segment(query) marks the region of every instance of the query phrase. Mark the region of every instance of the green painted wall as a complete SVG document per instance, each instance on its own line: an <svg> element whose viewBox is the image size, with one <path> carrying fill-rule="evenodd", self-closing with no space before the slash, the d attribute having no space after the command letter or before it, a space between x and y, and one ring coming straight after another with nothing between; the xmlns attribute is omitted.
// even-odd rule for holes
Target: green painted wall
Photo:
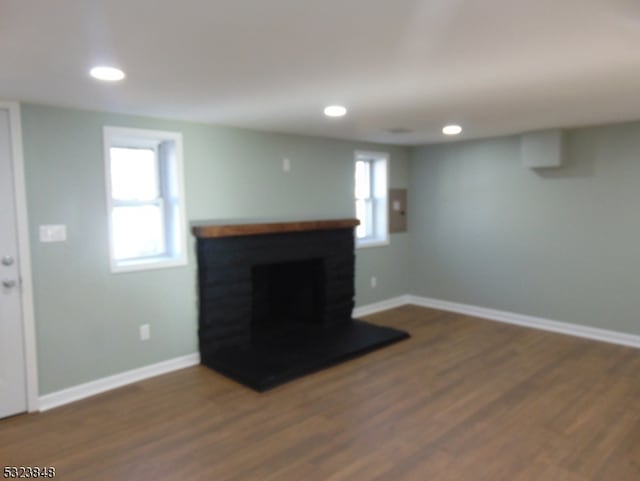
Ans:
<svg viewBox="0 0 640 481"><path fill-rule="evenodd" d="M353 151L359 149L390 152L390 187L402 188L408 185L408 148L267 133L214 126L25 104L21 107L33 267L40 390L41 395L131 369L198 351L195 258L191 251L187 267L118 274L109 273L102 126L107 125L178 131L183 133L187 214L189 220L233 218L288 217L320 218L353 216ZM357 305L364 305L408 292L408 234L391 235L391 246L357 250ZM68 242L44 244L38 241L38 226L42 224L67 224ZM139 342L138 326L151 323L151 340ZM292 170L287 174L281 170L282 157L291 158ZM378 288L372 289L368 283L371 275L378 277Z"/></svg>
<svg viewBox="0 0 640 481"><path fill-rule="evenodd" d="M640 122L568 131L567 165L557 169L534 171L521 166L519 137L436 145L415 149L412 155L409 214L412 233L412 292L418 295L636 334L640 333Z"/></svg>
<svg viewBox="0 0 640 481"><path fill-rule="evenodd" d="M409 233L392 235L390 246L360 249L356 252L356 305L364 305L408 293L640 335L640 247L640 122L569 130L566 165L558 169L532 171L521 166L519 136L427 146L415 149L260 132L207 125L24 104L22 113L28 204L31 231L40 386L40 395L146 365L197 351L196 263L192 249L187 267L112 275L109 270L101 128L106 125L180 131L184 137L186 199L188 220L236 218L318 217L352 217L353 150L378 150L390 153L390 188L409 187ZM43 244L38 241L39 224L67 224L68 242ZM138 326L151 323L151 341L139 342ZM280 170L283 156L293 161L290 174ZM377 276L378 288L370 288L370 276Z"/></svg>

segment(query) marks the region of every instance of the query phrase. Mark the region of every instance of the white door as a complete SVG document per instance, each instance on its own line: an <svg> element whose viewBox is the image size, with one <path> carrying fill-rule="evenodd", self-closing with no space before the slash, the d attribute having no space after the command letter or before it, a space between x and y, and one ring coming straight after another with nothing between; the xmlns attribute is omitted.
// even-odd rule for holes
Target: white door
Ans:
<svg viewBox="0 0 640 481"><path fill-rule="evenodd" d="M15 195L13 179L13 170L10 122L9 109L0 107L0 418L27 411L26 377L23 324L22 320L20 278L16 226Z"/></svg>

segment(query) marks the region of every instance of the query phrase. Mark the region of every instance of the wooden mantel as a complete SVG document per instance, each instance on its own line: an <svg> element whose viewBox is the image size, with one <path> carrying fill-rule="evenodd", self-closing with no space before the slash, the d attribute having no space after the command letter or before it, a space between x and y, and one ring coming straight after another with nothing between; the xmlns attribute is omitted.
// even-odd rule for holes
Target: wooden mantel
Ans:
<svg viewBox="0 0 640 481"><path fill-rule="evenodd" d="M197 224L192 227L192 234L198 238L212 238L269 234L298 232L318 230L328 230L353 228L359 225L359 219L346 219L312 220L297 221L255 222L248 222L247 220L233 221L226 221Z"/></svg>

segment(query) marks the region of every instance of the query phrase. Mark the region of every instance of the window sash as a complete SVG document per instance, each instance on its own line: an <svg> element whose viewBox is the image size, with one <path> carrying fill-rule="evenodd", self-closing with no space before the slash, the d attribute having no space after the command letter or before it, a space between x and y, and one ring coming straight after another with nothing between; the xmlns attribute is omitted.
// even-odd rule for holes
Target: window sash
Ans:
<svg viewBox="0 0 640 481"><path fill-rule="evenodd" d="M355 151L355 185L354 191L356 216L360 221L360 225L355 228L356 246L361 247L384 245L389 243L388 222L388 169L389 153L380 152Z"/></svg>
<svg viewBox="0 0 640 481"><path fill-rule="evenodd" d="M374 176L373 161L360 159L356 161L355 172L355 188L356 210L356 217L360 220L360 224L356 229L356 238L361 239L373 238L375 232L374 225L375 216L374 215L375 202L374 193Z"/></svg>
<svg viewBox="0 0 640 481"><path fill-rule="evenodd" d="M169 246L167 236L167 225L163 199L158 199L153 201L149 201L133 202L129 201L114 203L111 210L114 250L114 259L119 262L125 262L145 259L164 258L169 254ZM120 208L133 208L146 207L149 206L158 208L159 218L158 235L150 239L159 246L157 250L147 253L138 251L135 255L118 255L117 250L117 240L127 235L127 231L119 228L115 220L116 210ZM138 235L136 240L140 240L141 235Z"/></svg>
<svg viewBox="0 0 640 481"><path fill-rule="evenodd" d="M132 143L131 145L112 145L109 149L109 161L111 184L111 198L114 200L129 200L133 201L138 200L150 200L162 196L162 181L159 157L157 146L139 146ZM118 190L116 180L119 176L113 175L117 172L114 170L114 150L143 151L151 153L151 157L144 160L152 160L153 170L153 179L148 179L150 182L146 187L152 191L154 195L122 197L116 195ZM126 169L121 170L124 165L120 164L120 169L116 169L121 176ZM131 188L131 184L127 187Z"/></svg>
<svg viewBox="0 0 640 481"><path fill-rule="evenodd" d="M161 205L165 202L163 198L159 196L159 198L147 200L122 200L112 199L112 207L126 207L130 206L131 207L149 205Z"/></svg>
<svg viewBox="0 0 640 481"><path fill-rule="evenodd" d="M356 160L355 179L355 199L369 199L373 198L373 175L372 162L369 160Z"/></svg>
<svg viewBox="0 0 640 481"><path fill-rule="evenodd" d="M374 199L369 198L367 199L356 199L356 216L361 223L356 227L356 237L359 239L365 239L373 236L374 228Z"/></svg>
<svg viewBox="0 0 640 481"><path fill-rule="evenodd" d="M114 216L117 208L126 207L138 207L151 206L158 207L160 218L160 234L155 240L160 247L157 251L149 254L139 253L138 255L126 256L118 256L116 252L113 253L114 259L118 262L126 262L158 258L163 258L169 255L170 237L170 227L167 217L167 204L172 205L176 202L166 202L165 197L167 190L166 168L163 168L163 162L160 161L157 145L151 146L137 146L133 141L130 145L112 145L108 152L110 153L109 162L110 170L113 174L112 167L112 149L116 148L121 149L138 150L151 150L153 153L155 164L153 171L156 194L156 198L143 199L135 197L127 199L117 198L114 195L114 176L111 174L111 222L113 233L114 242L127 232L121 232L114 220Z"/></svg>

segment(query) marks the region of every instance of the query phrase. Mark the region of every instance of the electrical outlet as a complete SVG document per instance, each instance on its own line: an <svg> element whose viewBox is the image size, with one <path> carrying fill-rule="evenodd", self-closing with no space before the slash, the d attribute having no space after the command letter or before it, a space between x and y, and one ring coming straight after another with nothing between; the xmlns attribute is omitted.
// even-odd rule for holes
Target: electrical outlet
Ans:
<svg viewBox="0 0 640 481"><path fill-rule="evenodd" d="M371 276L371 281L370 281L372 289L377 287L377 279L374 275L372 278Z"/></svg>
<svg viewBox="0 0 640 481"><path fill-rule="evenodd" d="M284 172L289 172L291 169L291 162L289 158L283 158L282 168Z"/></svg>
<svg viewBox="0 0 640 481"><path fill-rule="evenodd" d="M146 341L150 339L150 325L148 324L147 324L140 325L139 331L140 333L140 340L142 341Z"/></svg>

